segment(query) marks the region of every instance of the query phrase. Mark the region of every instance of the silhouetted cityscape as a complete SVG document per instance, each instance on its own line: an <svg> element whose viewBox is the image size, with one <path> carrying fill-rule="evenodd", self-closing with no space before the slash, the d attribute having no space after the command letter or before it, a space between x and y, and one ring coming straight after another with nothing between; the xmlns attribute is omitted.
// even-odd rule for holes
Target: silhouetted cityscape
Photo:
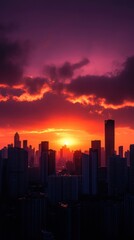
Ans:
<svg viewBox="0 0 134 240"><path fill-rule="evenodd" d="M14 143L0 149L0 218L1 222L0 233L0 239L5 240L9 239L20 240L82 240L94 238L108 239L112 240L117 239L134 239L134 143L130 144L130 148L126 151L123 150L123 146L119 146L117 151L115 151L115 120L107 118L104 122L105 133L104 131L105 146L101 147L101 139L91 140L91 147L86 151L76 150L72 151L65 145L60 149L59 153L55 150L49 148L49 141L44 140L39 143L39 149L35 150L31 145L29 146L26 139L21 142L18 131L14 135Z"/></svg>

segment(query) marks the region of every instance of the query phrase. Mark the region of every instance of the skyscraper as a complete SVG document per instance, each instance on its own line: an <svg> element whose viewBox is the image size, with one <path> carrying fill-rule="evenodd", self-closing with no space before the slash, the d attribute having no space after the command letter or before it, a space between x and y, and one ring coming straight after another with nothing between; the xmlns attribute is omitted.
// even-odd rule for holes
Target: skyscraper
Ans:
<svg viewBox="0 0 134 240"><path fill-rule="evenodd" d="M28 140L23 140L23 149L28 150Z"/></svg>
<svg viewBox="0 0 134 240"><path fill-rule="evenodd" d="M40 159L40 178L42 186L45 187L47 186L48 176L48 156L49 146L49 142L47 141L42 141L40 147L41 152Z"/></svg>
<svg viewBox="0 0 134 240"><path fill-rule="evenodd" d="M14 147L21 148L21 143L20 138L18 132L16 132L14 136Z"/></svg>
<svg viewBox="0 0 134 240"><path fill-rule="evenodd" d="M23 149L15 147L16 148L8 148L8 152L7 169L7 180L6 178L7 186L6 184L7 189L7 193L9 197L14 198L20 197L25 195L27 193L28 187L28 152Z"/></svg>
<svg viewBox="0 0 134 240"><path fill-rule="evenodd" d="M109 120L105 120L105 164L107 167L107 164L109 157L113 155L114 154L115 146L115 121L111 119L107 119Z"/></svg>
<svg viewBox="0 0 134 240"><path fill-rule="evenodd" d="M119 151L119 155L122 159L123 157L123 146L119 146L118 151Z"/></svg>
<svg viewBox="0 0 134 240"><path fill-rule="evenodd" d="M98 167L101 167L101 140L92 140L91 143L91 147L93 150L97 150L98 152Z"/></svg>

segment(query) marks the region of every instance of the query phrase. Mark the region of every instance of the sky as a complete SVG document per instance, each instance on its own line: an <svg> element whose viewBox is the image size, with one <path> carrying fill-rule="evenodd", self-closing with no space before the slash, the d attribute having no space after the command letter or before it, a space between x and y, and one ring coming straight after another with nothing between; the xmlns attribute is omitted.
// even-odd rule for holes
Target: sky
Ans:
<svg viewBox="0 0 134 240"><path fill-rule="evenodd" d="M134 144L134 26L134 4L133 0L70 0L66 1L56 0L1 0L0 5L0 119L0 147L6 146L7 144L12 143L15 132L19 132L21 140L28 139L28 143L37 148L41 141L49 141L49 148L58 149L66 143L70 148L86 150L90 147L91 140L101 139L104 147L104 123L105 119L114 119L116 128L115 133L116 150L119 145L124 145L124 149L127 150L130 144Z"/></svg>

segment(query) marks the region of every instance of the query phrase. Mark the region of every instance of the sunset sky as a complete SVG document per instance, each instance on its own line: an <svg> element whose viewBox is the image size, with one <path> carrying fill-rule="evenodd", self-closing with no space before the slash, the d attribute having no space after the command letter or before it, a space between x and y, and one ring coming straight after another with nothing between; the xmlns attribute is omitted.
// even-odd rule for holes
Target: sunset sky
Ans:
<svg viewBox="0 0 134 240"><path fill-rule="evenodd" d="M134 0L70 0L66 1L60 0L1 0L0 5L0 119L0 147L6 146L9 143L13 143L13 137L16 131L19 132L21 140L28 139L28 143L31 144L37 148L40 141L49 141L50 148L59 149L63 144L68 144L70 148L86 150L90 147L91 140L101 139L104 147L104 120L110 118L115 120L116 132L116 150L119 145L124 145L125 149L128 149L130 144L134 142Z"/></svg>

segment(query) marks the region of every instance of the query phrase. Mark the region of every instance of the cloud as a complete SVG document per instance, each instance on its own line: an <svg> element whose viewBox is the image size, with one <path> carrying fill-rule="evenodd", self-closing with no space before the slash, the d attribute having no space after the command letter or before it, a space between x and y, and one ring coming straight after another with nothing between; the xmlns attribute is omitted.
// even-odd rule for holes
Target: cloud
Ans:
<svg viewBox="0 0 134 240"><path fill-rule="evenodd" d="M115 119L116 125L116 127L130 127L128 128L134 129L134 120L133 122L134 116L134 107L122 107L124 108L116 109L104 109L103 113L103 117L104 115L105 119L110 117L109 116L113 119Z"/></svg>
<svg viewBox="0 0 134 240"><path fill-rule="evenodd" d="M58 81L58 82L62 80L62 81L70 79L69 80L74 76L74 71L88 64L89 62L90 61L86 58L85 58L80 61L74 64L72 64L69 62L68 61L66 62L62 65L58 67L57 66L52 64L53 65L49 65L45 66L43 71L45 75L53 81Z"/></svg>
<svg viewBox="0 0 134 240"><path fill-rule="evenodd" d="M25 79L24 77L23 84L24 82L24 87L27 91L29 94L34 95L39 94L41 91L43 87L44 89L45 85L48 86L48 80L45 78L37 77L33 78L27 77Z"/></svg>
<svg viewBox="0 0 134 240"><path fill-rule="evenodd" d="M0 87L0 95L3 97L8 97L9 98L15 96L19 97L20 96L24 93L24 90L19 88L18 89L7 87Z"/></svg>
<svg viewBox="0 0 134 240"><path fill-rule="evenodd" d="M5 26L1 24L0 25L0 34L1 32L0 41L0 84L6 84L10 86L12 86L16 84L19 84L23 77L24 69L24 68L27 64L28 56L30 48L30 42L26 40L27 41L22 42L14 40L14 41L9 39L9 37L7 37L7 35L14 27L13 25L9 25Z"/></svg>
<svg viewBox="0 0 134 240"><path fill-rule="evenodd" d="M19 81L20 84L13 86L1 84L0 87L0 112L2 112L2 116L0 120L0 125L4 126L9 124L12 127L24 125L29 126L36 125L42 122L45 124L51 119L60 119L65 118L67 123L69 118L82 119L85 121L97 121L102 122L110 116L117 120L119 126L129 126L133 129L134 105L134 85L133 81L134 77L134 57L130 56L122 65L122 68L115 73L117 74L106 75L100 76L92 75L80 76L76 78L71 78L69 82L63 81L58 76L70 76L64 73L56 76L57 78L57 82L53 81L46 77L37 77L33 78L29 77L23 77L21 82ZM74 75L74 71L85 65L89 61L84 60L70 65ZM60 69L65 66L65 62L60 68L55 66L56 72ZM59 126L65 123L59 120ZM47 127L50 127L48 123Z"/></svg>
<svg viewBox="0 0 134 240"><path fill-rule="evenodd" d="M109 75L100 76L92 75L80 76L75 79L73 79L67 84L63 87L66 89L66 93L72 93L74 97L79 96L85 95L88 96L93 95L104 100L105 100L105 104L110 104L117 105L122 104L125 102L134 102L134 56L130 56L124 63L123 62L122 69L116 73L116 75L107 76Z"/></svg>
<svg viewBox="0 0 134 240"><path fill-rule="evenodd" d="M89 115L86 108L85 110L80 104L75 104L75 105L70 102L66 101L65 97L63 95L59 95L51 93L46 93L44 97L42 99L30 102L26 101L16 101L13 99L11 99L6 102L1 102L0 105L0 112L2 112L1 118L0 119L0 123L1 127L5 126L10 125L10 127L21 127L26 128L33 127L33 125L37 127L38 125L40 128L40 123L43 122L43 126L45 127L47 121L48 123L50 119L62 119L62 118L66 119L67 122L69 118L81 118L81 116L86 119ZM61 123L63 124L62 120L60 123L59 121L59 128ZM55 120L53 120L53 125L55 124ZM49 123L47 127L50 127L50 123Z"/></svg>

